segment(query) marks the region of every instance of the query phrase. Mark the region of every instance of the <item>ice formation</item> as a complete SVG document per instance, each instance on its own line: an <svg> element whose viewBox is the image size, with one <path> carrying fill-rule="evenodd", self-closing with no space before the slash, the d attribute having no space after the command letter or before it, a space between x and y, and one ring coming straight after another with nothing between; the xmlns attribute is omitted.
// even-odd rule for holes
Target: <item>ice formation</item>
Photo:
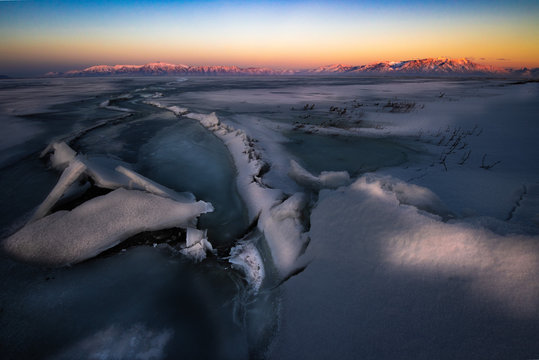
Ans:
<svg viewBox="0 0 539 360"><path fill-rule="evenodd" d="M348 185L350 182L350 177L347 171L322 171L319 176L315 176L302 167L294 160L290 160L290 165L289 176L300 185L307 187L316 189L327 188L335 189L341 186Z"/></svg>
<svg viewBox="0 0 539 360"><path fill-rule="evenodd" d="M63 172L59 180L53 189L35 212L31 220L31 221L39 219L46 215L58 201L67 191L72 184L87 170L86 165L77 160L73 160Z"/></svg>
<svg viewBox="0 0 539 360"><path fill-rule="evenodd" d="M46 147L42 152L40 156L43 157L47 155L48 153L52 153L50 157L51 164L55 169L60 170L65 169L76 156L76 152L72 149L64 142L53 142Z"/></svg>
<svg viewBox="0 0 539 360"><path fill-rule="evenodd" d="M6 240L3 245L7 252L26 261L58 266L67 265L88 259L138 233L175 227L187 228L187 245L181 252L197 261L204 260L207 251L214 251L203 230L193 228L197 223L198 215L215 210L209 202L197 201L192 193L178 193L152 181L133 171L119 165L117 161L101 157L89 158L76 154L66 143L53 143L43 151L42 156L52 150L51 163L56 169L63 169L62 175L53 189L37 209L28 224ZM84 176L90 177L97 186L115 190L107 195L95 198L80 205L71 211L59 211L46 216L60 200L85 190L78 182Z"/></svg>
<svg viewBox="0 0 539 360"><path fill-rule="evenodd" d="M129 180L129 187L136 185L137 187L141 188L146 191L160 196L167 197L180 202L191 202L195 200L194 195L188 192L184 192L180 193L174 191L154 182L151 180L137 173L122 166L118 166L114 169L119 173L125 175Z"/></svg>
<svg viewBox="0 0 539 360"><path fill-rule="evenodd" d="M95 156L91 157L79 155L64 142L50 144L42 153L42 157L52 151L50 158L53 167L63 171L58 183L45 200L39 207L32 218L34 220L46 215L60 199L70 192L72 192L77 185L75 182L84 175L90 178L96 186L107 189L114 189L121 188L141 190L181 202L191 202L195 200L194 195L188 192L179 193L165 187L137 173L122 166L119 161L104 157Z"/></svg>
<svg viewBox="0 0 539 360"><path fill-rule="evenodd" d="M240 241L230 251L229 261L232 265L232 267L237 269L244 273L247 281L249 283L251 291L256 294L259 290L265 277L265 270L263 265L263 261L257 248L252 241Z"/></svg>
<svg viewBox="0 0 539 360"><path fill-rule="evenodd" d="M188 228L200 214L213 211L211 204L201 201L189 203L182 203L158 196L135 190L127 190L120 188L108 194L90 200L70 211L59 211L38 220L27 225L4 241L3 246L6 251L15 257L25 261L55 266L63 266L79 262L92 257L130 237L144 231L152 231L174 227Z"/></svg>
<svg viewBox="0 0 539 360"><path fill-rule="evenodd" d="M205 259L207 251L214 252L213 248L207 237L207 231L194 228L188 227L186 237L186 243L184 248L180 250L181 253L189 257L197 262Z"/></svg>
<svg viewBox="0 0 539 360"><path fill-rule="evenodd" d="M295 271L300 265L298 258L302 255L308 239L301 221L301 212L306 203L303 196L299 194L294 195L283 202L284 195L282 191L265 186L260 178L260 174L264 165L251 140L242 130L237 130L221 122L215 113L208 114L189 113L185 116L197 120L205 127L212 131L225 143L231 154L238 171L237 186L247 206L250 220L252 221L258 216L258 228L264 235L271 252L273 262L283 278ZM262 268L264 264L260 263L258 267ZM245 259L240 256L235 259ZM255 259L262 259L258 255ZM246 269L252 266L245 265ZM242 247L237 250L246 249Z"/></svg>
<svg viewBox="0 0 539 360"><path fill-rule="evenodd" d="M186 108L175 106L168 106L154 100L147 100L143 103L150 105L160 108L168 110L172 112L176 115L179 116L184 115L188 113L188 109ZM155 95L154 95L154 97L160 97Z"/></svg>

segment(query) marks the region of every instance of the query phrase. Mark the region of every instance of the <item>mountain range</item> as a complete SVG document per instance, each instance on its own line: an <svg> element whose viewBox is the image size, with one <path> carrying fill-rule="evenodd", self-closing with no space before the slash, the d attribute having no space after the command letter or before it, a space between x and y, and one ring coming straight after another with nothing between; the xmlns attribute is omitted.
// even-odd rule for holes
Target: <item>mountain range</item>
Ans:
<svg viewBox="0 0 539 360"><path fill-rule="evenodd" d="M525 68L519 69L506 69L485 65L477 64L466 58L457 59L447 58L427 58L423 59L399 61L386 61L363 65L351 65L335 64L311 69L293 70L287 69L281 70L259 67L252 67L242 68L235 66L192 66L180 64L179 65L160 62L150 63L143 65L99 65L80 70L73 70L62 73L48 73L44 76L93 76L116 75L318 75L342 74L347 75L364 75L381 76L385 75L420 76L497 76L539 77L539 68L529 69Z"/></svg>

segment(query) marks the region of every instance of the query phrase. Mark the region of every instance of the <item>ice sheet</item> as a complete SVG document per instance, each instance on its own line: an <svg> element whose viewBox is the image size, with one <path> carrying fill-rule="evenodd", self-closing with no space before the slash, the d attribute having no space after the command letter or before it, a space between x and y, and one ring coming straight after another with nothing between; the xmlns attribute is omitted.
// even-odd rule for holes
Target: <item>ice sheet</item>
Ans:
<svg viewBox="0 0 539 360"><path fill-rule="evenodd" d="M51 209L66 192L72 184L80 178L87 168L85 164L77 160L73 160L63 172L55 187L51 191L45 200L41 204L35 212L31 220L29 221L34 221L39 219L48 214Z"/></svg>
<svg viewBox="0 0 539 360"><path fill-rule="evenodd" d="M175 227L187 228L199 215L213 210L211 204L200 201L192 203L181 203L165 198L135 190L127 190L119 188L106 195L95 198L84 203L71 211L59 211L27 225L3 242L3 247L10 255L25 261L45 264L55 266L63 266L79 262L92 257L107 249L112 247L131 236L144 231L150 231Z"/></svg>

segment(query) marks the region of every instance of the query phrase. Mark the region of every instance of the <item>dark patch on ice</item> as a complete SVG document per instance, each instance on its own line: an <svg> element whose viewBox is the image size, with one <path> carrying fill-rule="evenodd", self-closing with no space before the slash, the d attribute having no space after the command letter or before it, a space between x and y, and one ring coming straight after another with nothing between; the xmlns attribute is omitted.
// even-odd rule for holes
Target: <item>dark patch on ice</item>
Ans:
<svg viewBox="0 0 539 360"><path fill-rule="evenodd" d="M126 119L133 116L133 112L128 114L122 115L111 119L107 119L102 121L95 125L84 129L63 139L68 145L73 146L75 142L85 135L94 130L104 127L118 124L122 122Z"/></svg>
<svg viewBox="0 0 539 360"><path fill-rule="evenodd" d="M60 200L58 204L54 206L51 210L51 212L54 212L62 210L66 210L70 211L88 201L94 198L105 195L111 192L113 190L109 189L101 188L96 186L92 186L87 190L80 196L76 198L65 201Z"/></svg>
<svg viewBox="0 0 539 360"><path fill-rule="evenodd" d="M257 175L260 179L261 178L270 171L271 167L270 163L264 162L259 171Z"/></svg>
<svg viewBox="0 0 539 360"><path fill-rule="evenodd" d="M245 230L243 233L239 234L238 238L240 239L244 239L245 238L251 233L257 229L260 213L258 213L254 218L247 228Z"/></svg>
<svg viewBox="0 0 539 360"><path fill-rule="evenodd" d="M131 237L117 245L97 255L96 258L103 258L113 256L119 253L123 252L129 248L137 246L156 246L159 244L166 244L175 249L180 244L184 244L186 240L186 232L180 228L171 228L169 229L154 231L149 231L140 233Z"/></svg>

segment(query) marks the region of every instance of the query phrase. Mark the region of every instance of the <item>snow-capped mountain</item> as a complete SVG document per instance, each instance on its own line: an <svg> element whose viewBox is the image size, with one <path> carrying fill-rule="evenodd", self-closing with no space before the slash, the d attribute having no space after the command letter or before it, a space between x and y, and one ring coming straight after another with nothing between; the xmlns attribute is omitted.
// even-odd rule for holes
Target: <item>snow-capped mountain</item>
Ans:
<svg viewBox="0 0 539 360"><path fill-rule="evenodd" d="M232 75L275 75L285 73L282 71L278 71L267 68L260 68L254 67L244 68L240 68L236 66L192 66L180 64L179 65L160 62L156 62L143 65L100 65L94 66L81 70L72 70L59 75L68 76L81 76L104 75L119 75L123 74L142 75Z"/></svg>
<svg viewBox="0 0 539 360"><path fill-rule="evenodd" d="M314 75L318 74L381 75L426 76L514 76L537 77L538 69L523 69L519 70L505 69L475 63L465 58L458 59L444 58L428 58L422 59L399 61L386 61L363 65L349 65L337 64L302 70L278 70L255 67L242 68L235 66L192 66L180 64L179 65L160 62L149 63L144 65L99 65L80 70L73 70L63 73L49 73L45 76L88 76L121 75L125 74L134 75Z"/></svg>
<svg viewBox="0 0 539 360"><path fill-rule="evenodd" d="M311 71L313 73L349 73L381 75L388 74L417 75L500 75L509 74L509 70L478 64L473 62L465 58L460 59L440 58L429 58L425 59L400 61L396 62L392 61L379 62L366 65L355 66L345 65L332 65L319 68Z"/></svg>

